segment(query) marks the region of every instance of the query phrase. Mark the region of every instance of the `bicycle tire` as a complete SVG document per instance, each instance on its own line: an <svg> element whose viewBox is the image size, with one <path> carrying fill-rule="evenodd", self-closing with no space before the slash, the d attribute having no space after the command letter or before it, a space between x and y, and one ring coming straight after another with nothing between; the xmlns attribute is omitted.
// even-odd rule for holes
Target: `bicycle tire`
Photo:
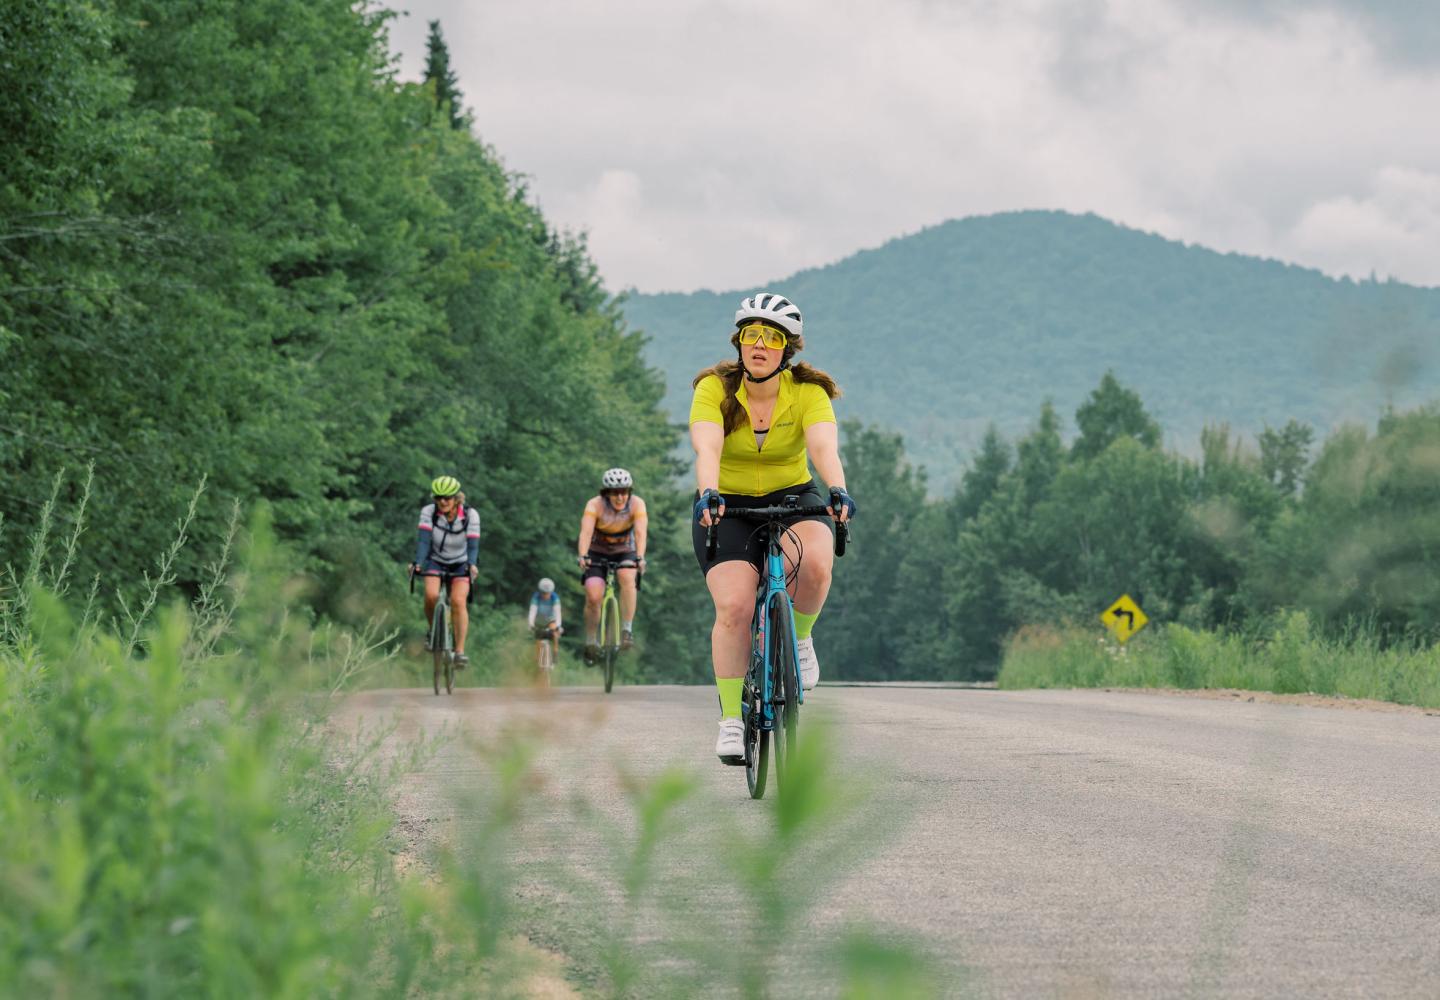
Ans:
<svg viewBox="0 0 1440 1000"><path fill-rule="evenodd" d="M542 640L539 645L538 660L538 667L539 675L537 679L541 686L549 687L550 678L553 667L551 646L549 640Z"/></svg>
<svg viewBox="0 0 1440 1000"><path fill-rule="evenodd" d="M770 750L770 733L761 727L761 713L755 689L747 677L742 696L744 723L745 761L747 788L752 799L762 799L766 790Z"/></svg>
<svg viewBox="0 0 1440 1000"><path fill-rule="evenodd" d="M432 684L434 693L437 697L440 692L440 683L446 655L445 640L446 616L447 612L443 604L437 602L433 612L429 642L429 647L432 652L433 660L433 669Z"/></svg>
<svg viewBox="0 0 1440 1000"><path fill-rule="evenodd" d="M608 694L612 691L619 652L620 615L618 600L609 592L602 606L602 659L604 692Z"/></svg>
<svg viewBox="0 0 1440 1000"><path fill-rule="evenodd" d="M775 705L774 751L777 785L783 790L787 778L788 764L797 747L799 706L798 685L798 665L795 659L795 643L793 637L793 618L786 602L777 600L771 603L767 635L770 648L770 668L772 672L772 691L779 697Z"/></svg>

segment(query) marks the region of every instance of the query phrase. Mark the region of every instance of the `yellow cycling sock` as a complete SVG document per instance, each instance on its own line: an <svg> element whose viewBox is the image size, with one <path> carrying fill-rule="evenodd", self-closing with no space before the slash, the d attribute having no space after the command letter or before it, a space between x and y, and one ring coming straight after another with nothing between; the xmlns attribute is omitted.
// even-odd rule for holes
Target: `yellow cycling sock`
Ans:
<svg viewBox="0 0 1440 1000"><path fill-rule="evenodd" d="M743 678L716 678L716 684L720 697L722 713L722 718L740 718L743 687Z"/></svg>
<svg viewBox="0 0 1440 1000"><path fill-rule="evenodd" d="M812 615L794 611L793 616L796 628L796 639L801 640L810 638L813 627L819 616L819 611Z"/></svg>

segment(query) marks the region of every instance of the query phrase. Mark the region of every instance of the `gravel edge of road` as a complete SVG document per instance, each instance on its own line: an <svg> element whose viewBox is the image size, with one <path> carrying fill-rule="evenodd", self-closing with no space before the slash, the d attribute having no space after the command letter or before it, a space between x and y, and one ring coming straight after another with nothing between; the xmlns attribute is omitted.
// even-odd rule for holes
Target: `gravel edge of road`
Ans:
<svg viewBox="0 0 1440 1000"><path fill-rule="evenodd" d="M1345 710L1417 715L1440 717L1440 709L1367 699L1357 699L1334 695L1276 693L1267 691L1236 689L1192 689L1136 687L1108 687L1070 688L1065 690L1093 690L1117 693L1130 693L1227 701L1257 702Z"/></svg>

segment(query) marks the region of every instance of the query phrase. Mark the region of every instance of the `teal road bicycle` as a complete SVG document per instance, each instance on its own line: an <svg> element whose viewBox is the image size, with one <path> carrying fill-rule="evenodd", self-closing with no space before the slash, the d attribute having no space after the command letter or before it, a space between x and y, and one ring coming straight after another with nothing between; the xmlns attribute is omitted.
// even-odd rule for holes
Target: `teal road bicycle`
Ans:
<svg viewBox="0 0 1440 1000"><path fill-rule="evenodd" d="M783 505L748 509L728 508L722 516L755 522L766 543L765 571L758 581L751 629L752 651L742 693L746 781L752 799L764 797L772 749L777 786L785 787L788 760L798 747L799 711L804 699L800 677L792 602L786 586L796 577L804 553L785 521L797 517L830 514L824 505L799 505L799 496L786 496ZM717 546L716 524L720 499L711 499L712 524L707 528L706 543L708 558L713 560ZM836 521L834 550L837 557L844 555L848 541L848 525ZM790 566L781 541L788 534L794 539L798 556Z"/></svg>

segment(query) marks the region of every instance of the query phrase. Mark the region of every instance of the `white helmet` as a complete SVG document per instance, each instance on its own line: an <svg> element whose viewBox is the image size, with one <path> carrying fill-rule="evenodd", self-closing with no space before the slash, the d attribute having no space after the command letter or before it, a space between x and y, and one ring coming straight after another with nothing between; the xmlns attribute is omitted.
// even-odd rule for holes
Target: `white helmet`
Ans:
<svg viewBox="0 0 1440 1000"><path fill-rule="evenodd" d="M803 322L800 310L785 297L774 293L763 292L743 300L735 315L735 322L737 327L749 321L760 320L774 325L797 337L803 335Z"/></svg>
<svg viewBox="0 0 1440 1000"><path fill-rule="evenodd" d="M602 490L613 489L629 489L633 487L633 480L631 474L623 468L611 468L602 475Z"/></svg>
<svg viewBox="0 0 1440 1000"><path fill-rule="evenodd" d="M555 588L555 584L553 580L549 578L542 578L539 582L538 587L539 591L544 594L549 594L554 592Z"/></svg>

